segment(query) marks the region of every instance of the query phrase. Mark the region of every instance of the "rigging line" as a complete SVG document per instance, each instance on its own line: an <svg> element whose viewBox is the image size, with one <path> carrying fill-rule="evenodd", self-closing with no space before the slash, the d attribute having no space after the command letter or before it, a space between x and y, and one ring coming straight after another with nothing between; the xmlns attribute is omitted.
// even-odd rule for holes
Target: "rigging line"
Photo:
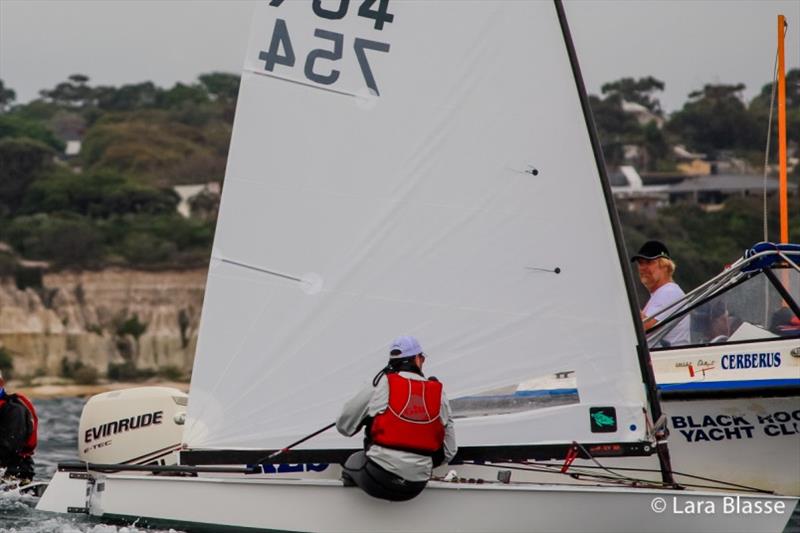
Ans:
<svg viewBox="0 0 800 533"><path fill-rule="evenodd" d="M777 91L777 87L778 51L776 50L774 66L770 106L770 111L768 117L768 124L763 175L763 237L765 242L768 242L767 203L767 181L769 158L769 153L772 129L772 124L774 112L774 104Z"/></svg>
<svg viewBox="0 0 800 533"><path fill-rule="evenodd" d="M584 479L601 480L618 483L623 482L629 482L635 484L645 484L655 487L668 487L663 482L625 476L607 475L586 472L582 469L599 468L591 465L573 466L570 472L564 473L560 472L561 465L549 463L535 463L528 466L514 466L507 464L491 464L471 463L476 466L532 472L566 475L578 480L578 475ZM726 486L726 490L737 490L741 492L773 494L775 492L754 487L746 486L715 479L678 472L673 470L672 473L678 476L693 478L714 483L716 485L709 485L694 483L681 483L682 487L719 489L721 484ZM636 471L647 473L660 473L659 469L631 468L618 468L619 470ZM524 461L520 464L530 464ZM544 468L536 468L540 466Z"/></svg>
<svg viewBox="0 0 800 533"><path fill-rule="evenodd" d="M220 262L226 263L252 270L291 280L294 281L301 282L305 281L300 278L295 277L264 269L243 263L224 258L220 258Z"/></svg>
<svg viewBox="0 0 800 533"><path fill-rule="evenodd" d="M584 453L589 459L597 465L603 470L613 475L621 477L627 477L623 475L613 471L601 464L595 457L591 455L581 443L575 442L575 443ZM678 483L674 483L674 487L679 487ZM658 446L658 443L655 445ZM663 473L663 467L662 470ZM672 479L669 480L672 481Z"/></svg>
<svg viewBox="0 0 800 533"><path fill-rule="evenodd" d="M748 491L764 493L774 493L770 491L756 487L738 484L718 479L695 475L673 470L672 473L678 476L711 482L718 484L734 487ZM637 468L627 467L615 467L616 470L650 473L660 473L660 469ZM553 463L531 463L524 462L521 464L529 464L532 466L546 466L553 469L560 468L561 465ZM574 468L589 469L598 468L597 466L587 465L580 465Z"/></svg>

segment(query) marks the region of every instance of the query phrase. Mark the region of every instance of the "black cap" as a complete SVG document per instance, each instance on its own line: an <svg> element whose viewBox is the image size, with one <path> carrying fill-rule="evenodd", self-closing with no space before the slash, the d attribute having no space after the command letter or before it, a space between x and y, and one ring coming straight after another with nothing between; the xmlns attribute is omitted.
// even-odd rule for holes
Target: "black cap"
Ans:
<svg viewBox="0 0 800 533"><path fill-rule="evenodd" d="M650 260L662 257L670 259L669 251L663 243L655 240L651 240L644 243L639 250L637 254L630 258L632 262L638 259L646 259Z"/></svg>

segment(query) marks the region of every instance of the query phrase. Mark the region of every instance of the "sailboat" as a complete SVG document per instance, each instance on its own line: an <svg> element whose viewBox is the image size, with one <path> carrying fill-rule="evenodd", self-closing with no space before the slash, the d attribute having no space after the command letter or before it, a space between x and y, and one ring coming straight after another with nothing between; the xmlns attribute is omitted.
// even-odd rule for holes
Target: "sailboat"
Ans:
<svg viewBox="0 0 800 533"><path fill-rule="evenodd" d="M668 448L653 429L661 417L646 345L633 298L631 280L574 51L561 2L397 2L389 0L289 2L274 0L257 4L244 67L178 465L61 464L37 508L188 529L319 531L782 531L798 499L773 495L679 490L669 483ZM647 456L659 450L666 484L598 483L584 486L526 483L509 479L466 479L456 474L431 481L421 496L397 505L373 498L336 480L315 476L330 463L341 463L361 442L324 431L281 456L282 467L272 468L270 455L330 424L345 401L385 363L388 341L400 334L415 334L427 349L426 369L441 380L451 398L472 400L470 414L456 420L459 460L479 469L480 462L565 457L574 446L582 457ZM564 367L576 368L578 403L544 407L522 401L510 409L500 392Z"/></svg>

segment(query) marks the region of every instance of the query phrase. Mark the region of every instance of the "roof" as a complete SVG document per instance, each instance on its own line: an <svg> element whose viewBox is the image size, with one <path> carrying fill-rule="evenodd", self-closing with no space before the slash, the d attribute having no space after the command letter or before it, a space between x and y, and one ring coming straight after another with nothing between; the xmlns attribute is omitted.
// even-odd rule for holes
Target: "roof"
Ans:
<svg viewBox="0 0 800 533"><path fill-rule="evenodd" d="M756 191L761 192L764 188L764 180L763 176L733 174L719 174L687 179L680 183L669 188L671 193L710 191L733 192L744 191ZM768 178L766 186L767 191L775 191L779 188L778 180L774 178ZM788 187L791 190L797 190L797 184L789 182Z"/></svg>

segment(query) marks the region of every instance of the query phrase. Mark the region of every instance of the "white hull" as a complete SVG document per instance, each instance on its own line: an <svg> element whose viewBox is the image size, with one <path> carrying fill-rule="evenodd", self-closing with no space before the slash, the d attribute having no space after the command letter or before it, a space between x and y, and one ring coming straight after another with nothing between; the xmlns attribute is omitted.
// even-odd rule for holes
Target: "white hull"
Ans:
<svg viewBox="0 0 800 533"><path fill-rule="evenodd" d="M800 495L800 397L797 392L800 381L800 358L792 355L800 345L800 339L771 338L758 343L728 344L653 351L652 358L656 378L663 395L662 408L668 419L671 432L669 442L674 470L727 480L736 483L771 490L781 494ZM769 367L737 368L750 365L734 364L741 355L753 353L772 357ZM688 394L694 399L678 400L680 394Z"/></svg>
<svg viewBox="0 0 800 533"><path fill-rule="evenodd" d="M800 496L800 419L781 422L775 419L775 413L785 413L800 418L800 397L781 398L744 398L664 402L663 409L669 418L671 430L669 444L674 470L773 491L780 494ZM704 420L707 427L689 427L689 423L695 426L702 426Z"/></svg>
<svg viewBox="0 0 800 533"><path fill-rule="evenodd" d="M662 409L667 417L670 431L669 444L673 470L788 495L800 496L800 396L795 395L779 397L726 397L721 395L716 398L680 400L672 399L662 400ZM661 352L653 359L660 382L680 383L677 378L689 377L684 365L689 356ZM786 364L766 372L757 370L743 371L736 378L744 382L764 379L774 382L800 378L800 368L796 359L786 355ZM574 378L554 378L539 381L530 390L549 391L571 391L577 387ZM627 458L622 461L601 458L601 464L612 466L659 469L658 460L653 456L646 458ZM720 359L723 348L710 347L694 359L716 362ZM526 472L525 478L558 483L561 476L550 475L529 477ZM685 384L714 383L698 372L694 380ZM648 479L661 480L660 474L639 475ZM737 386L735 380L728 382L732 388ZM678 477L679 481L690 482L688 478ZM593 464L576 461L576 465ZM668 369L674 369L674 375L668 374ZM787 347L798 344L796 339ZM781 351L788 354L789 350L784 347ZM702 484L709 482L695 480Z"/></svg>
<svg viewBox="0 0 800 533"><path fill-rule="evenodd" d="M345 488L336 480L284 480L235 477L211 477L189 478L114 474L97 476L94 484L59 471L40 502L38 509L62 512L88 498L88 513L105 519L140 520L138 524L169 525L189 529L205 526L263 530L371 533L408 531L509 532L670 532L685 531L724 532L783 531L797 502L795 498L755 496L735 500L735 496L717 493L601 487L513 484L472 484L431 482L423 494L409 502L391 503L369 497L357 488ZM763 510L768 503L772 512L751 515L742 511L746 507L760 506Z"/></svg>

